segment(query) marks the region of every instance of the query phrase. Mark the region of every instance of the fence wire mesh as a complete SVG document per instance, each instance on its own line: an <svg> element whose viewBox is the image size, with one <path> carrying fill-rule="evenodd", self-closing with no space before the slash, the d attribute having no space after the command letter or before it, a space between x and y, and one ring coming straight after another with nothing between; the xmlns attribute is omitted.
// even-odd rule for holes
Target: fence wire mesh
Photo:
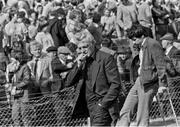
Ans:
<svg viewBox="0 0 180 127"><path fill-rule="evenodd" d="M72 105L75 95L75 91L74 87L69 87L71 88L66 88L58 93L51 95L44 96L32 98L27 102L23 102L23 100L14 100L13 102L9 103L6 98L1 97L0 100L0 126L86 126L87 124L87 118L72 118L71 113L73 109ZM158 102L159 101L153 101L150 112L150 118L153 119L161 118L161 112L160 108L162 108L164 113L164 116L170 118L168 117L173 117L172 107L171 106L168 99L169 99L167 93L163 93L165 94L159 96L160 102L160 106ZM179 99L180 93L180 75L179 77L171 78L168 81L170 94L175 111L177 116L180 116L180 97ZM131 84L127 82L123 82L126 88L125 94L127 95L129 91L132 86ZM122 104L121 99L119 102L121 106ZM1 89L0 93L3 93L3 89Z"/></svg>
<svg viewBox="0 0 180 127"><path fill-rule="evenodd" d="M71 88L67 88L57 94L33 98L28 102L24 102L20 100L16 101L15 99L12 104L13 105L11 105L5 101L1 101L0 104L0 126L9 126L13 125L18 126L82 126L86 124L87 120L87 118L80 118L76 119L71 117L71 113L73 109L72 107L72 103L74 98L74 89L72 86Z"/></svg>

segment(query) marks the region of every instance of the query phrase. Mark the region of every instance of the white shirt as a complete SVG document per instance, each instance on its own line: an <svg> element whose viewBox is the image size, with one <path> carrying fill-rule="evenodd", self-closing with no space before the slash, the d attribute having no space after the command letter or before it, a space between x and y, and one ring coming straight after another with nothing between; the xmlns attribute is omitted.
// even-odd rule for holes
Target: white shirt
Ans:
<svg viewBox="0 0 180 127"><path fill-rule="evenodd" d="M140 72L142 67L143 55L143 51L141 47L139 54L140 66L138 70L138 74L140 75ZM142 47L144 43L145 43L146 39L145 37L141 45Z"/></svg>
<svg viewBox="0 0 180 127"><path fill-rule="evenodd" d="M171 50L173 46L171 46L167 48L165 52L166 57L170 51Z"/></svg>
<svg viewBox="0 0 180 127"><path fill-rule="evenodd" d="M37 73L36 71L37 74L38 79L40 76L41 64L41 60L39 58L37 65Z"/></svg>
<svg viewBox="0 0 180 127"><path fill-rule="evenodd" d="M37 80L40 76L41 63L41 59L39 58L38 57L37 66L36 70L33 71L37 71L36 72L37 78L36 76ZM33 62L34 60L34 67L35 69L36 59L36 58L34 58ZM35 75L34 74L34 76L35 76Z"/></svg>

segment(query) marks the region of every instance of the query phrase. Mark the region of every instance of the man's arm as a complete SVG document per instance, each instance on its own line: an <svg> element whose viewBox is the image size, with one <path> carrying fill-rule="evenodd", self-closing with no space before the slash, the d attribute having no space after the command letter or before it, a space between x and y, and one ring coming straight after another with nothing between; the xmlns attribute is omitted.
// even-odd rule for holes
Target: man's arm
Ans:
<svg viewBox="0 0 180 127"><path fill-rule="evenodd" d="M31 78L30 73L31 75L29 67L27 65L23 68L22 72L23 70L22 74L23 72L23 78L21 82L17 82L16 86L15 84L16 88L22 88L27 86L30 82L30 76Z"/></svg>
<svg viewBox="0 0 180 127"><path fill-rule="evenodd" d="M114 60L113 56L108 57L105 61L105 71L108 82L110 86L110 87L107 93L104 97L101 103L102 107L107 108L109 108L112 104L117 98L120 92L121 86L120 78L118 70L115 59Z"/></svg>
<svg viewBox="0 0 180 127"><path fill-rule="evenodd" d="M75 85L79 80L80 75L81 77L81 72L82 72L80 68L76 65L75 65L73 69L69 72L65 80L65 86L68 87Z"/></svg>
<svg viewBox="0 0 180 127"><path fill-rule="evenodd" d="M52 71L54 72L61 73L69 70L72 68L69 68L65 65L64 65L59 61L55 59L56 60L52 60L51 65L52 67Z"/></svg>

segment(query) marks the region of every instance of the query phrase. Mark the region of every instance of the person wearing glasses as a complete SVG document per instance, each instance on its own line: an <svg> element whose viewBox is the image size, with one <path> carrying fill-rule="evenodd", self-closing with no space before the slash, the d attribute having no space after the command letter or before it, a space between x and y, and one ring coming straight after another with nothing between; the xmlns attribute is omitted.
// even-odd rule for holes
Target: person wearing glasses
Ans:
<svg viewBox="0 0 180 127"><path fill-rule="evenodd" d="M120 92L121 84L118 70L115 59L114 58L111 54L107 53L104 52L97 49L96 46L94 39L91 34L87 33L79 42L77 46L77 52L78 56L75 61L77 61L76 62L73 68L69 73L66 79L65 85L67 86L71 86L75 85L76 87L76 91L75 100L73 104L73 108L72 115L73 118L82 117L86 117L90 116L90 120L91 126L106 126L115 125L116 122L118 117L118 106L117 99Z"/></svg>

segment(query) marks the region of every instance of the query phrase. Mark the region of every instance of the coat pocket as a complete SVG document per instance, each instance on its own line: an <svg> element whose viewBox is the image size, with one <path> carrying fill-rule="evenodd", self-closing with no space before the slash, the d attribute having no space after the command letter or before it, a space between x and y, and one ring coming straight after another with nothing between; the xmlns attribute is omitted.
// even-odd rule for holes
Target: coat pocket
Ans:
<svg viewBox="0 0 180 127"><path fill-rule="evenodd" d="M158 76L157 72L153 71L155 70L147 69L149 70L145 70L141 71L141 75L140 78L141 82L144 87L148 87L151 83L158 81Z"/></svg>

